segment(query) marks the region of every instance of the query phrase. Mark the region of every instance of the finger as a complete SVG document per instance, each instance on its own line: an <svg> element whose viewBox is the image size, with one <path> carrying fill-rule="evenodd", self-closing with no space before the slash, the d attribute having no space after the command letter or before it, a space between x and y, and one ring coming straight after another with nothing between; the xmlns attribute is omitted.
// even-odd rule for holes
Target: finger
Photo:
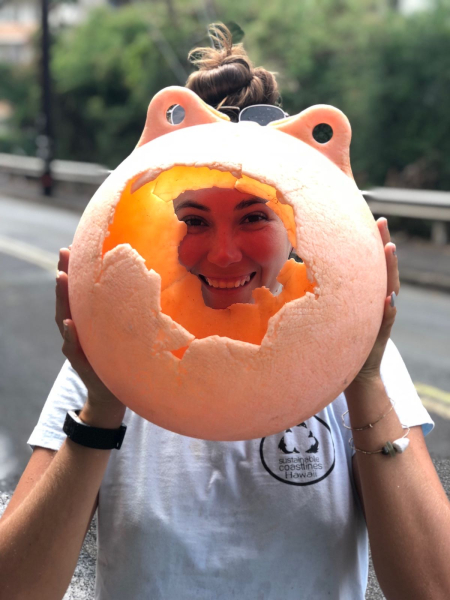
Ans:
<svg viewBox="0 0 450 600"><path fill-rule="evenodd" d="M377 221L377 225L380 233L383 245L384 246L388 243L390 242L390 234L388 226L388 222L386 218L384 217L380 217Z"/></svg>
<svg viewBox="0 0 450 600"><path fill-rule="evenodd" d="M377 338L373 349L371 353L373 362L374 360L378 366L379 365L384 353L386 345L390 337L392 328L394 324L397 311L395 304L396 297L394 293L385 298L383 318Z"/></svg>
<svg viewBox="0 0 450 600"><path fill-rule="evenodd" d="M92 369L81 347L76 330L74 322L70 319L65 319L63 322L63 341L62 352L70 362L82 379L86 384L86 377L88 380Z"/></svg>
<svg viewBox="0 0 450 600"><path fill-rule="evenodd" d="M71 319L71 315L68 291L68 275L63 271L59 271L56 280L56 295L55 320L62 336L63 334L64 326L63 322L67 319Z"/></svg>
<svg viewBox="0 0 450 600"><path fill-rule="evenodd" d="M59 271L61 271L65 273L68 273L68 269L70 256L70 249L66 248L61 248L59 252L58 272Z"/></svg>
<svg viewBox="0 0 450 600"><path fill-rule="evenodd" d="M385 245L385 252L387 271L387 295L390 295L393 291L397 295L399 294L400 286L400 282L398 266L398 259L395 245L391 242Z"/></svg>
<svg viewBox="0 0 450 600"><path fill-rule="evenodd" d="M396 295L394 291L393 293L386 297L384 307L384 311L383 318L378 337L376 343L382 348L383 352L386 344L390 337L392 328L394 324L397 312L396 303Z"/></svg>
<svg viewBox="0 0 450 600"><path fill-rule="evenodd" d="M359 375L370 373L379 373L381 363L387 343L390 337L392 327L394 323L396 315L395 298L395 294L385 297L383 316L379 331L373 347Z"/></svg>
<svg viewBox="0 0 450 600"><path fill-rule="evenodd" d="M97 400L110 402L117 399L107 387L103 383L97 375L88 360L81 346L74 322L70 319L65 319L63 325L63 344L62 349L63 353L70 362L72 366L78 374L88 390L89 397L97 398Z"/></svg>

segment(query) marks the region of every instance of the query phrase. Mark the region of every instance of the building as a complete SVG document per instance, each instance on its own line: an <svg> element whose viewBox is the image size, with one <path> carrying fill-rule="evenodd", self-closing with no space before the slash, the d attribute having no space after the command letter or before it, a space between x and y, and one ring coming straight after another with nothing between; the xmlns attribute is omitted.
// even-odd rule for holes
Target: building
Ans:
<svg viewBox="0 0 450 600"><path fill-rule="evenodd" d="M7 2L0 6L0 61L15 64L24 64L30 62L33 56L33 52L32 39L39 26L40 10L39 3L35 2Z"/></svg>
<svg viewBox="0 0 450 600"><path fill-rule="evenodd" d="M4 0L0 5L0 61L18 65L30 63L34 56L33 37L40 27L41 13L41 0ZM52 26L75 25L83 20L91 9L107 4L107 0L79 0L75 3L62 3L54 7L51 11L49 19Z"/></svg>

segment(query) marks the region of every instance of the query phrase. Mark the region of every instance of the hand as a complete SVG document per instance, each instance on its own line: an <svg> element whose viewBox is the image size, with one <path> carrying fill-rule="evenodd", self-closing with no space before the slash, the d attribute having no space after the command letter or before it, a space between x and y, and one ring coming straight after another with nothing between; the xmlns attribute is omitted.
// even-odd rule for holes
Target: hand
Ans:
<svg viewBox="0 0 450 600"><path fill-rule="evenodd" d="M68 291L68 270L70 255L70 249L64 248L60 250L60 256L58 264L58 273L56 281L56 311L55 320L63 338L62 351L82 380L88 391L88 398L86 406L90 415L98 421L98 417L104 413L106 418L112 417L115 422L122 419L126 407L113 395L96 374L83 351L78 338L76 328L71 316Z"/></svg>
<svg viewBox="0 0 450 600"><path fill-rule="evenodd" d="M400 286L398 266L398 262L395 245L390 240L390 235L388 227L387 219L382 217L377 220L377 224L384 247L387 269L387 296L384 303L384 312L382 322L374 345L367 359L362 368L352 383L366 383L379 378L381 361L394 323L397 311L395 305L391 306L391 300L394 292L394 301L399 292Z"/></svg>

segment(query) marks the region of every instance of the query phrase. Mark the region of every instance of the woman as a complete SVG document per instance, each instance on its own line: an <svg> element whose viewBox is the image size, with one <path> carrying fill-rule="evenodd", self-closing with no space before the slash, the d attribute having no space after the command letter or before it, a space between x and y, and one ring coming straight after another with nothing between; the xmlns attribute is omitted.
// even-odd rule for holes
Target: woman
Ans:
<svg viewBox="0 0 450 600"><path fill-rule="evenodd" d="M265 200L235 190L214 188L184 192L174 202L174 209L179 220L187 224L187 233L179 248L179 260L186 269L198 277L201 283L203 300L208 307L215 309L224 309L235 303L249 303L253 301L252 294L254 289L264 286L268 288L275 294L279 293L281 287L277 280L278 274L293 250L289 242L286 230L281 220L266 204Z"/></svg>
<svg viewBox="0 0 450 600"><path fill-rule="evenodd" d="M399 290L397 259L385 218L377 222L385 248L388 279L383 321L375 345L358 376L330 406L299 426L261 440L222 443L191 439L158 428L125 408L100 381L83 354L70 313L67 275L70 250L62 249L58 266L56 320L64 339L63 352L67 358L29 442L35 450L0 525L0 578L4 598L62 598L72 576L84 536L97 506L99 544L95 598L112 600L117 598L224 599L332 598L346 600L362 600L367 580L367 529L377 575L387 599L449 598L450 514L448 501L426 449L423 435L433 424L417 397L405 367L389 337L396 313L395 298ZM220 309L236 302L250 302L252 289L264 285L278 294L276 276L291 250L283 226L263 202L249 194L214 189L183 193L175 202L176 215L187 224L187 233L178 250L181 263L202 281L203 300L209 307ZM223 50L205 49L197 62L201 68L186 84L211 105L241 108L260 103L277 103L278 91L272 74L252 68L242 48L234 46L225 28L218 33ZM81 422L104 429L117 429L124 419L128 429L121 451L95 450L66 439L61 429L67 410L79 408ZM408 449L393 459L379 450L405 434L402 424L410 428ZM341 417L348 410L350 419L343 424ZM356 452L347 443L352 435Z"/></svg>

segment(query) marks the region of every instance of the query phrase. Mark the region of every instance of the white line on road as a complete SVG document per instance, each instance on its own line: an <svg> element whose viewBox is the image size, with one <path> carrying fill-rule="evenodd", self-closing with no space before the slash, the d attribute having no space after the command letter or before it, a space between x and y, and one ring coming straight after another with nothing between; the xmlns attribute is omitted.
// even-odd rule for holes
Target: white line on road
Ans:
<svg viewBox="0 0 450 600"><path fill-rule="evenodd" d="M58 257L54 254L27 243L0 235L0 251L16 258L29 262L55 274L56 272Z"/></svg>

